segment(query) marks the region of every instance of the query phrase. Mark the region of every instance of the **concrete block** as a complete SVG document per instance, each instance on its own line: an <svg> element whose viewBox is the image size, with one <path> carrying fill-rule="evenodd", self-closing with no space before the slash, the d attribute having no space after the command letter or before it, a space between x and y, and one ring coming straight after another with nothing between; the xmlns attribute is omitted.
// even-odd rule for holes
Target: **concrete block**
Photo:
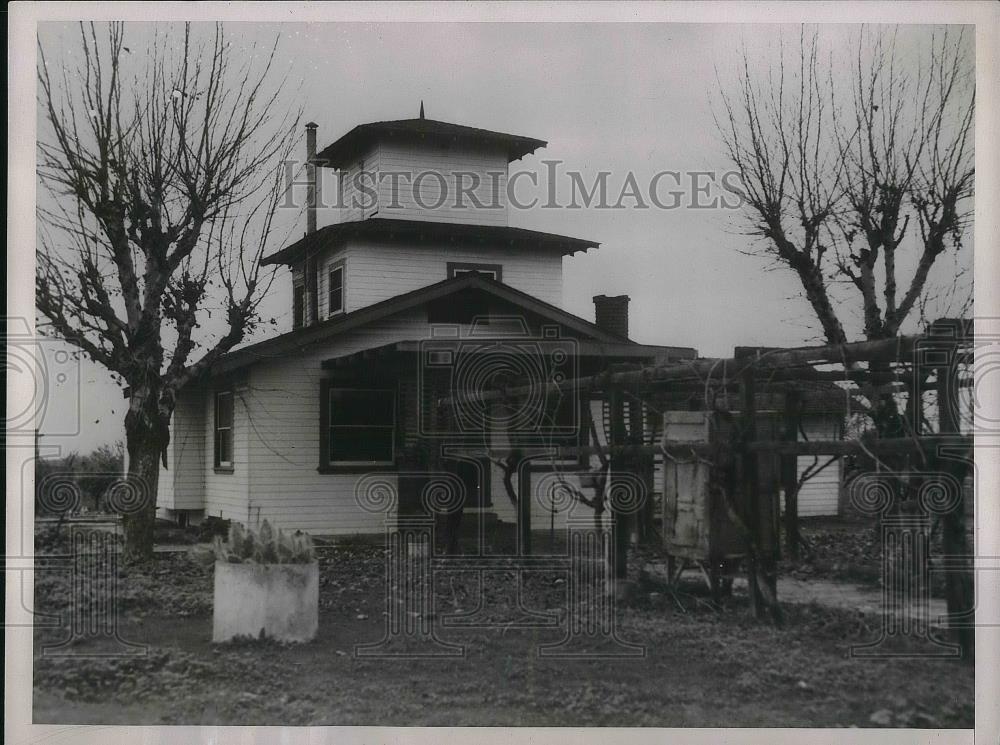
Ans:
<svg viewBox="0 0 1000 745"><path fill-rule="evenodd" d="M216 562L214 584L213 642L224 642L240 636L260 637L262 630L265 637L286 642L305 642L314 638L318 628L318 606L319 592L318 563L304 564L249 564Z"/></svg>

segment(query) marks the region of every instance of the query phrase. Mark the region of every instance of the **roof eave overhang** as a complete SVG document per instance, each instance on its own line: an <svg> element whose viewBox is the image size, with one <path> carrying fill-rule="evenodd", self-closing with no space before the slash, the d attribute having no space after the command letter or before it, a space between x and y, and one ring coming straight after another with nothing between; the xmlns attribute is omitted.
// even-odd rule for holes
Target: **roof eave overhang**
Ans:
<svg viewBox="0 0 1000 745"><path fill-rule="evenodd" d="M231 352L216 362L210 370L210 376L217 376L246 366L263 359L284 356L309 348L314 344L384 317L437 299L467 288L477 288L494 294L565 327L570 331L589 337L587 344L628 345L633 348L642 346L613 335L592 323L507 285L482 278L474 273L439 282L360 309L345 315ZM670 349L662 347L648 347L654 350Z"/></svg>
<svg viewBox="0 0 1000 745"><path fill-rule="evenodd" d="M688 348L645 345L627 341L617 342L601 342L584 340L576 342L577 354L581 359L605 359L619 361L653 360L665 356L671 359L681 360L693 358L696 354L694 349ZM424 341L400 341L378 347L330 358L320 363L323 370L340 369L358 364L365 364L398 356L409 356L417 354L424 348ZM496 341L512 341L509 336L497 336Z"/></svg>
<svg viewBox="0 0 1000 745"><path fill-rule="evenodd" d="M280 264L292 265L299 262L311 250L319 251L331 247L351 238L372 235L391 238L429 240L440 238L451 240L476 240L490 242L511 242L530 245L534 250L558 253L566 257L601 247L598 242L510 227L400 220L393 218L384 218L342 223L325 227L262 259L261 264L265 266Z"/></svg>
<svg viewBox="0 0 1000 745"><path fill-rule="evenodd" d="M340 138L324 148L316 156L313 162L322 167L340 168L351 162L363 150L373 142L388 137L398 136L424 138L431 140L444 140L489 143L493 143L505 149L508 164L547 146L547 141L533 138L470 128L468 132L419 132L402 126L374 123L365 125L358 125Z"/></svg>

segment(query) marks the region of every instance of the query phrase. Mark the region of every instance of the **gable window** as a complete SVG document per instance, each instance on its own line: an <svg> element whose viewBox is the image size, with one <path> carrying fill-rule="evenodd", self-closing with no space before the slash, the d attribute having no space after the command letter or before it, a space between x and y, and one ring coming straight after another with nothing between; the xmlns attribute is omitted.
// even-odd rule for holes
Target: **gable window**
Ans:
<svg viewBox="0 0 1000 745"><path fill-rule="evenodd" d="M214 441L214 465L217 470L232 470L234 466L233 457L233 430L234 412L233 391L222 391L215 394Z"/></svg>
<svg viewBox="0 0 1000 745"><path fill-rule="evenodd" d="M304 326L305 305L305 288L303 284L296 284L293 289L293 329L297 329Z"/></svg>
<svg viewBox="0 0 1000 745"><path fill-rule="evenodd" d="M502 266L498 264L488 264L470 263L448 262L447 267L447 275L449 279L460 276L472 273L478 274L484 277L498 282L502 282Z"/></svg>
<svg viewBox="0 0 1000 745"><path fill-rule="evenodd" d="M328 316L344 311L344 267L342 263L330 269L328 275Z"/></svg>
<svg viewBox="0 0 1000 745"><path fill-rule="evenodd" d="M321 388L322 401L321 432L321 470L325 467L365 467L394 465L395 460L396 416L396 392L390 388L370 388L336 386L326 381Z"/></svg>

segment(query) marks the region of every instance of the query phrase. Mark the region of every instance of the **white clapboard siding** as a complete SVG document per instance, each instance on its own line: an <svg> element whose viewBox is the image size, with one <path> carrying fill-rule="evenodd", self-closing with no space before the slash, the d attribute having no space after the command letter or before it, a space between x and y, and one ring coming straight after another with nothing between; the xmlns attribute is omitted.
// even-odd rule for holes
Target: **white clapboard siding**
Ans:
<svg viewBox="0 0 1000 745"><path fill-rule="evenodd" d="M351 242L348 246L322 259L324 267L342 258L345 262L345 306L349 312L447 279L448 262L492 264L501 264L503 283L557 306L562 305L562 256L552 253L535 253L500 247L468 247L445 245L402 246L385 242ZM320 277L321 312L327 313L328 276L325 270Z"/></svg>
<svg viewBox="0 0 1000 745"><path fill-rule="evenodd" d="M171 424L171 436L167 454L168 469L161 466L157 504L159 508L175 510L204 510L205 476L204 468L205 446L204 408L202 404L203 392L193 390L186 394L182 393L178 398Z"/></svg>
<svg viewBox="0 0 1000 745"><path fill-rule="evenodd" d="M203 463L203 471L205 478L205 515L243 522L247 521L250 477L250 462L248 456L249 429L250 421L246 405L246 392L251 378L247 377L234 384L221 384L217 387L210 387L203 399L202 408L204 415L203 431L205 435L205 455ZM233 473L216 471L214 464L214 393L223 390L234 391L233 456Z"/></svg>
<svg viewBox="0 0 1000 745"><path fill-rule="evenodd" d="M329 270L342 261L344 268L344 312L351 312L367 306L448 279L447 263L498 264L502 266L502 282L558 307L562 306L562 256L552 253L534 253L501 247L438 245L409 246L373 241L352 241L346 245L324 253L319 261L318 293L319 315L321 320L329 319ZM292 266L292 284L302 282L302 265Z"/></svg>
<svg viewBox="0 0 1000 745"><path fill-rule="evenodd" d="M355 162L338 172L338 178L343 182L336 187L341 190L339 201L334 195L320 195L321 204L333 204L338 206L328 212L333 223L366 219L378 213L378 175L380 168L380 149L378 145L372 145ZM361 177L362 166L366 175ZM328 211L324 211L323 216L327 217Z"/></svg>
<svg viewBox="0 0 1000 745"><path fill-rule="evenodd" d="M393 142L379 145L379 217L491 225L507 225L507 158L502 150L485 151L481 148ZM458 193L460 183L466 193L460 197ZM403 174L392 179L389 174Z"/></svg>
<svg viewBox="0 0 1000 745"><path fill-rule="evenodd" d="M842 461L838 459L805 483L798 494L798 513L800 517L825 516L838 514L842 474ZM834 415L818 416L803 416L802 426L810 441L838 439L841 435L841 426L839 418ZM814 463L814 456L800 456L798 460L798 472L800 476ZM829 460L829 456L819 456L818 465L822 465ZM800 433L800 440L804 439Z"/></svg>
<svg viewBox="0 0 1000 745"><path fill-rule="evenodd" d="M251 525L267 519L280 527L291 530L301 529L317 535L343 535L381 532L385 525L385 515L366 511L355 498L355 490L363 474L319 474L319 400L320 382L324 375L321 365L324 360L401 340L419 338L427 332L426 315L420 311L406 316L397 316L335 338L308 351L255 364L245 398L253 413L248 445L252 474L250 486L249 517Z"/></svg>
<svg viewBox="0 0 1000 745"><path fill-rule="evenodd" d="M162 510L176 509L176 504L174 483L176 476L177 470L174 466L175 458L174 450L175 446L173 438L178 429L178 417L175 412L170 428L171 434L171 441L168 445L167 452L167 462L171 467L165 468L161 462L159 469L157 496L157 512L159 516L163 516ZM126 450L124 467L126 472L128 467L128 455Z"/></svg>

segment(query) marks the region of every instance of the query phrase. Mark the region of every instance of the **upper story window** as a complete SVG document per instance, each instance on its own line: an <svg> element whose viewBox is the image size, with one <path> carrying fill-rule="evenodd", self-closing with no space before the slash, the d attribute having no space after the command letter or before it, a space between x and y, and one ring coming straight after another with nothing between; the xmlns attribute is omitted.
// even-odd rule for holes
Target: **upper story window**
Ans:
<svg viewBox="0 0 1000 745"><path fill-rule="evenodd" d="M227 470L232 470L234 466L233 453L234 400L232 391L219 391L215 396L214 437L214 465L216 469Z"/></svg>
<svg viewBox="0 0 1000 745"><path fill-rule="evenodd" d="M447 275L449 279L471 273L475 273L498 282L502 282L502 266L498 264L490 264L468 263L448 262L447 267Z"/></svg>
<svg viewBox="0 0 1000 745"><path fill-rule="evenodd" d="M328 316L345 311L344 302L344 264L340 263L330 268L328 274Z"/></svg>
<svg viewBox="0 0 1000 745"><path fill-rule="evenodd" d="M296 284L293 288L293 329L302 328L305 324L305 289L304 284Z"/></svg>

